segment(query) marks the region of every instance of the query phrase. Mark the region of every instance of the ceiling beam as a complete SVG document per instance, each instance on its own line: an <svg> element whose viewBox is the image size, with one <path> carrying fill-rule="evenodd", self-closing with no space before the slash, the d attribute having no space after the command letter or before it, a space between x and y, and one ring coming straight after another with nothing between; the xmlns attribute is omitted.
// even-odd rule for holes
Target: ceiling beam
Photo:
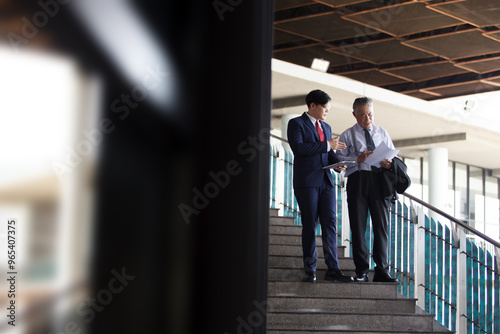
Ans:
<svg viewBox="0 0 500 334"><path fill-rule="evenodd" d="M400 148L404 147L424 145L440 143L446 142L466 140L466 133L456 133L454 134L450 134L435 136L415 138L404 139L398 140L394 140L393 143L396 148Z"/></svg>
<svg viewBox="0 0 500 334"><path fill-rule="evenodd" d="M305 101L305 95L300 95L296 96L293 96L284 98L274 99L272 101L272 109L279 109L291 107L302 106L306 104Z"/></svg>

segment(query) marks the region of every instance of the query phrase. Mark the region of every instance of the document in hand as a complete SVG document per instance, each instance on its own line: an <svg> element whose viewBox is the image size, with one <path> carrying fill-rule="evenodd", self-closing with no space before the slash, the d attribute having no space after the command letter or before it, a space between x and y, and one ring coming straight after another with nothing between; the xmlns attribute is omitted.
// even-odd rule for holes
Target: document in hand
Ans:
<svg viewBox="0 0 500 334"><path fill-rule="evenodd" d="M395 157L399 152L399 150L392 149L388 147L385 143L381 142L373 152L372 154L368 156L364 162L365 163L370 165L371 166L381 167L380 162L386 159L391 159Z"/></svg>
<svg viewBox="0 0 500 334"><path fill-rule="evenodd" d="M355 161L341 161L334 164L329 165L325 167L322 168L325 169L333 169L340 166L344 166L344 165L348 167L353 165L357 165L357 162Z"/></svg>

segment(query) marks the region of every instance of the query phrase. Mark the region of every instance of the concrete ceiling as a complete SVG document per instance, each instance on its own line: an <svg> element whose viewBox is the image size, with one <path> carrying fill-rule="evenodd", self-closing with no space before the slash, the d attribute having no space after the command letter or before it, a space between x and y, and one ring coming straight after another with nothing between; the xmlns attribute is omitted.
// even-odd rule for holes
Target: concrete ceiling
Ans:
<svg viewBox="0 0 500 334"><path fill-rule="evenodd" d="M401 150L400 155L413 158L425 156L428 149L434 147L448 147L450 160L490 169L500 169L500 130L499 122L484 122L483 126L472 125L470 111L454 109L452 104L443 103L439 104L412 97L340 76L317 71L297 65L273 59L272 68L272 96L274 103L272 129L281 129L281 116L287 114L302 114L306 109L304 98L307 93L314 89L321 89L327 92L333 99L327 121L332 127L333 133L339 134L356 123L352 113L352 103L357 96L370 96L374 101L376 123L388 130L397 148Z"/></svg>

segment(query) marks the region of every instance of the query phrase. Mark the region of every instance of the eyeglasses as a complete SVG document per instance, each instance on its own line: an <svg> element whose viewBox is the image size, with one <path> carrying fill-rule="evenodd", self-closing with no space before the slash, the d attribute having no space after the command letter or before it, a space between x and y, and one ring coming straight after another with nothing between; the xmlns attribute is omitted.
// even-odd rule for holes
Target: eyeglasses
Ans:
<svg viewBox="0 0 500 334"><path fill-rule="evenodd" d="M373 117L373 113L369 113L367 114L357 114L357 117L363 118L363 119L367 118L371 118Z"/></svg>

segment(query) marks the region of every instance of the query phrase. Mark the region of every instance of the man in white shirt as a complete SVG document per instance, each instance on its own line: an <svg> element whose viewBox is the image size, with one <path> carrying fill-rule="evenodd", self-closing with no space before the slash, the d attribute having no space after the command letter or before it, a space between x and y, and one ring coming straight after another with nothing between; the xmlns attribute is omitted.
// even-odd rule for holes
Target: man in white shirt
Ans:
<svg viewBox="0 0 500 334"><path fill-rule="evenodd" d="M379 144L384 143L390 148L394 149L393 143L387 131L373 123L374 116L373 101L366 97L356 98L353 104L353 114L357 122L353 127L346 130L341 134L339 141L345 143L347 147L336 154L340 160L348 160L355 161L359 164L351 166L346 169L347 185L347 198L352 239L353 257L356 268L356 275L354 280L360 282L368 282L369 262L369 252L367 248L365 236L366 232L368 213L369 211L372 219L374 237L373 244L373 258L376 265L373 282L399 282L389 275L388 252L388 245L391 197L384 197L381 192L382 186L382 175L380 168L389 169L392 167L392 160L380 161L380 167L374 167L364 162L367 158Z"/></svg>

